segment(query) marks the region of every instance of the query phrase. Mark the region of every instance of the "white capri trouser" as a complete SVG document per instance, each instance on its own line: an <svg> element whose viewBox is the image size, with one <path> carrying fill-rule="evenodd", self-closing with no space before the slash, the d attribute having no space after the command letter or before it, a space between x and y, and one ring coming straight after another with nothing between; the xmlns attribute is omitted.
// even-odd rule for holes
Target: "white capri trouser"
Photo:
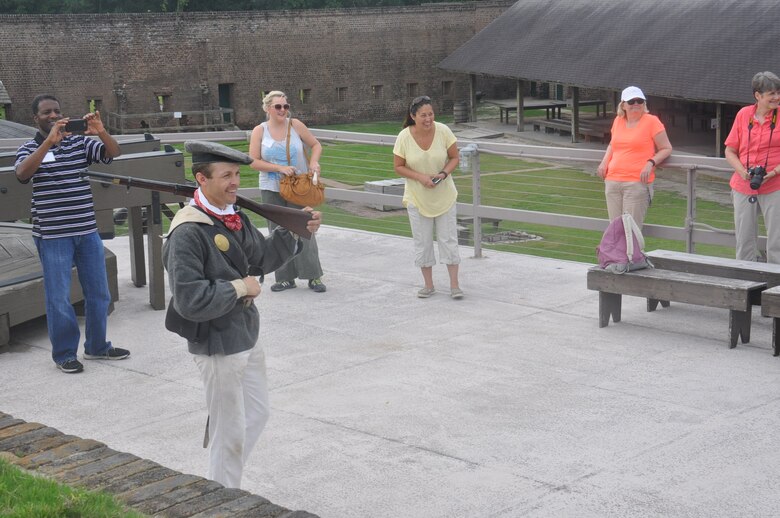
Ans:
<svg viewBox="0 0 780 518"><path fill-rule="evenodd" d="M435 231L440 260L443 264L460 264L458 245L456 210L455 204L445 213L433 218L422 216L413 204L408 203L407 208L413 237L415 253L415 266L420 267L431 267L435 265L436 261L433 248L433 236Z"/></svg>
<svg viewBox="0 0 780 518"><path fill-rule="evenodd" d="M649 206L650 206L653 194L653 187L652 183L648 184L641 182L627 182L605 181L605 194L609 220L611 221L619 217L624 213L629 213L641 229L642 226Z"/></svg>
<svg viewBox="0 0 780 518"><path fill-rule="evenodd" d="M256 443L269 417L269 410L266 366L264 352L260 346L255 345L252 349L231 355L195 355L194 360L200 371L206 394L206 399L209 415L210 456L209 469L209 478L218 482L229 488L240 488L243 466Z"/></svg>
<svg viewBox="0 0 780 518"><path fill-rule="evenodd" d="M763 216L767 234L767 263L780 263L780 214L780 191L757 195L757 200L754 204L749 202L749 196L732 190L732 200L734 208L734 214L736 241L736 258L740 260L755 261L759 255L758 244L758 214L760 209Z"/></svg>

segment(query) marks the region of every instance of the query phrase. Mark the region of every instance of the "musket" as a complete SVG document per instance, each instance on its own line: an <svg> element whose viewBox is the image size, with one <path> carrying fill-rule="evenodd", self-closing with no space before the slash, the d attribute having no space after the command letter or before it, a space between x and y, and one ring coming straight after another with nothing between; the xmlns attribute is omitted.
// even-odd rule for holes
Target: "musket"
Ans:
<svg viewBox="0 0 780 518"><path fill-rule="evenodd" d="M269 204L259 203L241 195L237 195L236 205L253 212L302 237L307 239L311 238L311 233L307 228L307 224L312 218L311 213L307 211ZM81 175L99 183L109 183L126 186L128 188L135 187L192 198L198 187L191 185L138 178L84 170Z"/></svg>

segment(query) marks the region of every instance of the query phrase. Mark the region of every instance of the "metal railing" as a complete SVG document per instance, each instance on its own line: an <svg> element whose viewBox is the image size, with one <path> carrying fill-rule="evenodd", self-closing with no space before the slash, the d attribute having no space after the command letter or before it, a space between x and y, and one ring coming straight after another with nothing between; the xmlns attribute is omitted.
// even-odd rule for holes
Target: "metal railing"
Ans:
<svg viewBox="0 0 780 518"><path fill-rule="evenodd" d="M487 219L588 232L603 232L608 223L603 195L603 182L595 177L595 168L604 155L602 150L551 147L484 141L458 140L459 148L475 150L468 169L460 172L456 176L471 175L471 194L463 182L459 180L460 201L457 205L458 217L473 218L473 241L475 257L482 256L482 220ZM684 249L693 253L697 245L712 245L734 248L733 217L727 181L732 172L725 159L675 153L662 164L663 172L655 184L660 184L664 176L679 176L680 181L669 183L685 201L684 214L679 214L680 226L645 223L643 230L645 236L684 243ZM401 195L363 191L363 182L393 177L391 149L396 136L313 129L313 134L325 144L366 144L388 149L382 155L370 150L354 150L357 146L350 147L351 165L340 165L352 176L348 185L328 185L327 192L328 201L349 202L364 206L402 207ZM533 208L515 208L517 199L532 200L537 193L513 191L514 185L497 179L501 173L491 172L484 165L492 157L507 157L539 162L540 168L539 185L555 185L562 180L561 166L579 170L578 183L554 204L533 203ZM220 132L155 134L164 143L181 142L186 139L201 139L226 141L247 140L249 131L221 131ZM681 203L669 205L657 195L649 214L661 211L680 210ZM242 188L242 194L255 198L260 196L259 188ZM593 256L592 238L581 245L582 250ZM338 145L326 148L322 161L339 150ZM708 225L696 220L699 210L707 214ZM593 207L586 206L585 198L600 200ZM716 203L701 194L714 192L717 196ZM489 197L481 196L489 183L492 191ZM559 237L561 246L567 246L566 237ZM485 205L484 198L491 198L495 204ZM759 246L765 247L766 239L762 235ZM518 172L530 176L539 173L530 168L531 173ZM587 196L578 196L578 192L587 192ZM565 210L556 210L557 202Z"/></svg>
<svg viewBox="0 0 780 518"><path fill-rule="evenodd" d="M476 151L470 167L473 193L471 203L458 203L458 214L474 217L474 243L476 256L480 253L481 241L478 237L481 228L480 219L486 218L601 232L607 227L609 221L604 217L592 217L483 205L480 196L481 184L480 155L495 155L545 161L556 163L587 164L592 168L601 161L604 152L600 150L550 147L483 141L458 140L459 149L471 148ZM708 181L714 179L724 186L733 171L725 159L692 155L674 154L661 165L664 170L680 170L685 172L686 213L682 227L649 224L645 223L643 233L648 236L685 242L686 251L694 252L696 244L703 244L733 247L735 243L732 229L717 228L697 222L697 183L701 172L707 173ZM313 130L314 135L321 141L391 146L395 143L395 136L354 133L341 131ZM327 188L328 199L370 204L401 206L401 197L397 196L334 188ZM765 237L761 236L760 246L765 246ZM731 218L730 211L725 219Z"/></svg>

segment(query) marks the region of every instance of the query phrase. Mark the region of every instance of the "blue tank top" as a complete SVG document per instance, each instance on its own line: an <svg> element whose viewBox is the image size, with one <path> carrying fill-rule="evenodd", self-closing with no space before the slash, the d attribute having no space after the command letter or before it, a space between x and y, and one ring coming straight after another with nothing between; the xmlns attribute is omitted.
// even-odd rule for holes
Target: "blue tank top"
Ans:
<svg viewBox="0 0 780 518"><path fill-rule="evenodd" d="M308 173L308 164L305 158L304 151L304 145L299 135L294 128L290 129L290 163L288 164L286 148L286 131L284 139L278 141L273 139L268 128L268 121L261 123L263 130L263 136L261 144L261 156L263 160L279 165L291 165L296 168L299 174ZM279 192L279 180L281 177L281 173L273 172L260 172L259 179L259 189Z"/></svg>

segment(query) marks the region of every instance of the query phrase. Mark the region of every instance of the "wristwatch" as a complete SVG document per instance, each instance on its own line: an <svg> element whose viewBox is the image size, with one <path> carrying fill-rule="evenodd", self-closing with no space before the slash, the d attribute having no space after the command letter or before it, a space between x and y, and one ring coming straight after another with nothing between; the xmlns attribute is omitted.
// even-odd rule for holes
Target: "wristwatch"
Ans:
<svg viewBox="0 0 780 518"><path fill-rule="evenodd" d="M651 158L646 161L649 162L650 162L654 168L656 165L656 161L652 158Z"/></svg>

